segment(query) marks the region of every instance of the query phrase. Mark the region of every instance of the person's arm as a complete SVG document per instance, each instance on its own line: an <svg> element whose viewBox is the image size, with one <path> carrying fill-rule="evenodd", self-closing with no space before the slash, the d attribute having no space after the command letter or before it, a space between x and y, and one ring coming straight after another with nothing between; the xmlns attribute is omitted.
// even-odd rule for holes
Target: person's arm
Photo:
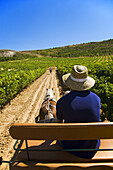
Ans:
<svg viewBox="0 0 113 170"><path fill-rule="evenodd" d="M62 123L63 121L63 114L62 114L60 105L61 105L59 101L57 101L56 107L56 111L57 121L58 123Z"/></svg>

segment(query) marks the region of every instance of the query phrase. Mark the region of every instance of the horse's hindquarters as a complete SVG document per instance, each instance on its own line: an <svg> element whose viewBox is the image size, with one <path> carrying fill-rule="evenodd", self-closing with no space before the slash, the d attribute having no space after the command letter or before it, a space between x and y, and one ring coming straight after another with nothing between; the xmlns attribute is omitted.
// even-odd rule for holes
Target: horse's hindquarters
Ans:
<svg viewBox="0 0 113 170"><path fill-rule="evenodd" d="M54 94L53 89L47 89L47 93L46 94L43 102L39 112L39 117L38 115L35 119L36 124L39 120L49 119L56 118L56 102Z"/></svg>

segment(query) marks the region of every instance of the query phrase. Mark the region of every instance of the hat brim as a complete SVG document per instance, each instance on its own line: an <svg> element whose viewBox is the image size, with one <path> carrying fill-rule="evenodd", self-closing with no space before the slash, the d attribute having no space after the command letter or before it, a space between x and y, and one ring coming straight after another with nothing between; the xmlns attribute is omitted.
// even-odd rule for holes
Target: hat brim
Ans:
<svg viewBox="0 0 113 170"><path fill-rule="evenodd" d="M95 82L96 81L92 78L88 76L86 81L82 82L78 82L71 79L71 73L69 73L64 75L63 74L62 79L63 81L66 86L72 90L79 91L84 91L89 89L94 86Z"/></svg>

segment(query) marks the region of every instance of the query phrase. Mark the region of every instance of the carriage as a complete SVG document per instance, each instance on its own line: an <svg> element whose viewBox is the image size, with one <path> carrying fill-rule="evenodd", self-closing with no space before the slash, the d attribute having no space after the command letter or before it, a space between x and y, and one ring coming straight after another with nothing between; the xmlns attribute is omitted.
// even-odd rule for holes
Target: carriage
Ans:
<svg viewBox="0 0 113 170"><path fill-rule="evenodd" d="M95 170L93 169L100 170L113 169L113 122L104 123L100 122L94 123L40 123L21 123L15 124L11 126L9 131L12 138L17 140L16 141L13 148L16 150L17 156L11 161L3 161L1 157L0 163L10 163L10 170L31 169L43 170L50 169L73 170L90 169ZM58 140L94 140L96 139L101 139L101 145L99 149L64 149L59 145ZM70 151L76 151L81 152L91 151L93 150L97 150L95 156L91 159L79 158L71 154ZM42 105L42 109L44 108L49 108L49 112L45 112L45 116L51 112L52 108L48 107L48 100L51 98L51 102L52 100L51 95L47 94L45 100ZM39 115L42 116L42 110L41 110Z"/></svg>

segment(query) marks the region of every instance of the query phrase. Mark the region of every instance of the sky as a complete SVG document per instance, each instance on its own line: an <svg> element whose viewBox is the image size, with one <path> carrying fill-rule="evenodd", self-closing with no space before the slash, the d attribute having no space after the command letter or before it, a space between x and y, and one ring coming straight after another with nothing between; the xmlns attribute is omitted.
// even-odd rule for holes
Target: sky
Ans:
<svg viewBox="0 0 113 170"><path fill-rule="evenodd" d="M113 0L0 0L0 49L9 49L18 51L25 50L34 50L52 48L76 44L91 42L103 41L104 40L113 39Z"/></svg>

